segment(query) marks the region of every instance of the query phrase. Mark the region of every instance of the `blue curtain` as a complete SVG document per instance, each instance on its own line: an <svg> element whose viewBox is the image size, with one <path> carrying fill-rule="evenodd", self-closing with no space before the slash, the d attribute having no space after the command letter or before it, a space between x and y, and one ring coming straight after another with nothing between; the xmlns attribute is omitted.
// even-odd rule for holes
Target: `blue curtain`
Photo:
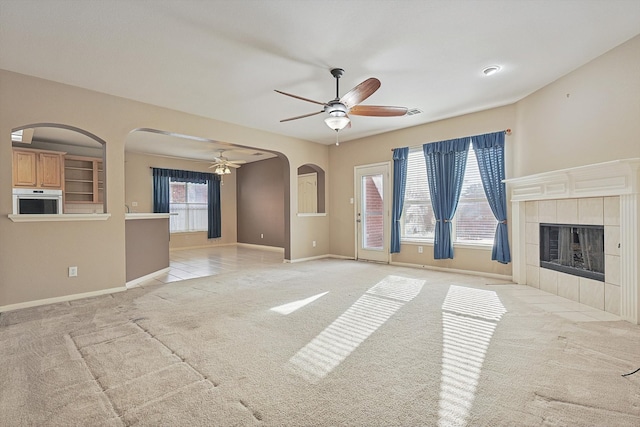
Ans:
<svg viewBox="0 0 640 427"><path fill-rule="evenodd" d="M165 169L153 168L153 213L170 213L170 170Z"/></svg>
<svg viewBox="0 0 640 427"><path fill-rule="evenodd" d="M504 131L471 137L472 143L476 156L483 186L488 202L498 223L495 235L492 253L492 259L505 264L511 262L510 249L508 239L506 195L505 185L503 181L505 177L504 154Z"/></svg>
<svg viewBox="0 0 640 427"><path fill-rule="evenodd" d="M430 195L436 221L434 243L434 259L448 259L454 257L453 248L451 222L456 211L464 177L470 139L468 137L431 143L422 145L426 163L427 173Z"/></svg>
<svg viewBox="0 0 640 427"><path fill-rule="evenodd" d="M220 179L215 179L216 178L208 180L208 239L221 237L221 225L220 202Z"/></svg>
<svg viewBox="0 0 640 427"><path fill-rule="evenodd" d="M400 219L402 214L406 184L407 168L409 148L405 147L403 148L397 148L393 150L394 171L393 192L392 220L391 237L391 246L390 253L400 253L400 246L401 229Z"/></svg>
<svg viewBox="0 0 640 427"><path fill-rule="evenodd" d="M215 174L181 170L152 168L154 188L153 193L153 208L155 213L169 213L170 205L170 181L179 182L186 182L202 184L207 184L208 196L208 238L216 238L221 237L221 219L220 196L220 176Z"/></svg>

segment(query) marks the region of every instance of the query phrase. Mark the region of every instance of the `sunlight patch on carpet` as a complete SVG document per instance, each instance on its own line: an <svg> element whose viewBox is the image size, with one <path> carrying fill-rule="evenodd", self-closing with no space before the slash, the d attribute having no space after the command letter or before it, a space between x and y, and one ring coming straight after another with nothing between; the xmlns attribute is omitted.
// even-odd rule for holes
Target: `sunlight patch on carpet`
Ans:
<svg viewBox="0 0 640 427"><path fill-rule="evenodd" d="M275 307L271 308L270 310L284 315L288 315L318 299L330 292L327 291L323 293L315 295L305 299L292 302Z"/></svg>
<svg viewBox="0 0 640 427"><path fill-rule="evenodd" d="M309 382L314 383L323 378L333 370L361 344L403 306L419 294L425 282L424 280L406 278L397 276L388 276L371 288L331 324L289 360L290 367Z"/></svg>
<svg viewBox="0 0 640 427"><path fill-rule="evenodd" d="M456 286L451 286L442 306L443 334L443 346L441 384L439 407L439 426L467 426L467 419L475 398L476 391L486 353L489 347L491 339L499 321L506 311L496 293L492 291Z"/></svg>

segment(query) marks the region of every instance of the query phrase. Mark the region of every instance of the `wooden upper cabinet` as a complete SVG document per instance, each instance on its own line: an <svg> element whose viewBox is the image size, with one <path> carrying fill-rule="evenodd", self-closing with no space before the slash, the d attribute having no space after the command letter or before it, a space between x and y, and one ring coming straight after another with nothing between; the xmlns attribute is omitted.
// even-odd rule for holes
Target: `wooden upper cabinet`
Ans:
<svg viewBox="0 0 640 427"><path fill-rule="evenodd" d="M63 175L64 153L60 152L28 149L13 149L13 186L18 187L62 189L64 180Z"/></svg>
<svg viewBox="0 0 640 427"><path fill-rule="evenodd" d="M44 188L62 188L63 159L63 155L51 153L40 153L39 158L38 173L39 171L40 186Z"/></svg>
<svg viewBox="0 0 640 427"><path fill-rule="evenodd" d="M13 187L37 187L37 170L36 166L37 162L37 156L36 152L17 150L13 150Z"/></svg>

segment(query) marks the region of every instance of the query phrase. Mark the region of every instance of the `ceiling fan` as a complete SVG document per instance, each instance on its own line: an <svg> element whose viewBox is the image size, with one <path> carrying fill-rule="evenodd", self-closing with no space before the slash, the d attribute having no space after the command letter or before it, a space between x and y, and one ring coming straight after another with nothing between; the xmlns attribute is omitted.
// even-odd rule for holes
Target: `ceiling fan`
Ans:
<svg viewBox="0 0 640 427"><path fill-rule="evenodd" d="M321 102L291 94L278 90L274 90L281 94L305 101L321 105L324 108L320 111L281 120L280 122L284 122L312 116L326 112L330 116L325 119L325 122L329 127L337 132L345 128L351 127L351 121L348 114L354 115L382 117L403 116L408 112L406 107L358 105L363 101L373 94L381 85L380 81L375 78L370 78L364 81L349 91L344 96L340 97L339 92L339 79L344 74L344 70L340 68L335 68L330 71L336 81L336 98L328 102Z"/></svg>
<svg viewBox="0 0 640 427"><path fill-rule="evenodd" d="M215 168L214 173L221 175L232 173L229 168L238 168L247 161L242 160L238 160L234 161L230 160L226 157L223 156L224 150L220 150L219 156L215 157L214 160L209 168Z"/></svg>

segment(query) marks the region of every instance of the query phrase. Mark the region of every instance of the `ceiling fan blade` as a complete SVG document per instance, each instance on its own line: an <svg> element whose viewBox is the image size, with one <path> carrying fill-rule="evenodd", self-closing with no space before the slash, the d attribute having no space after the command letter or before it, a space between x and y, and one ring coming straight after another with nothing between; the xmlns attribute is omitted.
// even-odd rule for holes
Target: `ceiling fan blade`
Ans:
<svg viewBox="0 0 640 427"><path fill-rule="evenodd" d="M340 100L340 102L349 108L352 108L366 99L370 96L379 88L381 84L379 80L375 78L369 78L358 85L344 95Z"/></svg>
<svg viewBox="0 0 640 427"><path fill-rule="evenodd" d="M225 166L233 168L239 168L242 166L239 164L231 163L227 163Z"/></svg>
<svg viewBox="0 0 640 427"><path fill-rule="evenodd" d="M353 115L385 117L402 116L406 114L408 110L406 107L380 106L357 105L350 109L349 114Z"/></svg>
<svg viewBox="0 0 640 427"><path fill-rule="evenodd" d="M227 162L230 164L243 164L248 163L244 160L231 160Z"/></svg>
<svg viewBox="0 0 640 427"><path fill-rule="evenodd" d="M308 117L319 114L324 112L324 110L321 111L312 113L285 119L279 121L282 122L290 121L302 118Z"/></svg>
<svg viewBox="0 0 640 427"><path fill-rule="evenodd" d="M275 90L275 92L291 97L309 102L321 105L326 105L326 103L313 100L295 95L284 92L283 91Z"/></svg>

